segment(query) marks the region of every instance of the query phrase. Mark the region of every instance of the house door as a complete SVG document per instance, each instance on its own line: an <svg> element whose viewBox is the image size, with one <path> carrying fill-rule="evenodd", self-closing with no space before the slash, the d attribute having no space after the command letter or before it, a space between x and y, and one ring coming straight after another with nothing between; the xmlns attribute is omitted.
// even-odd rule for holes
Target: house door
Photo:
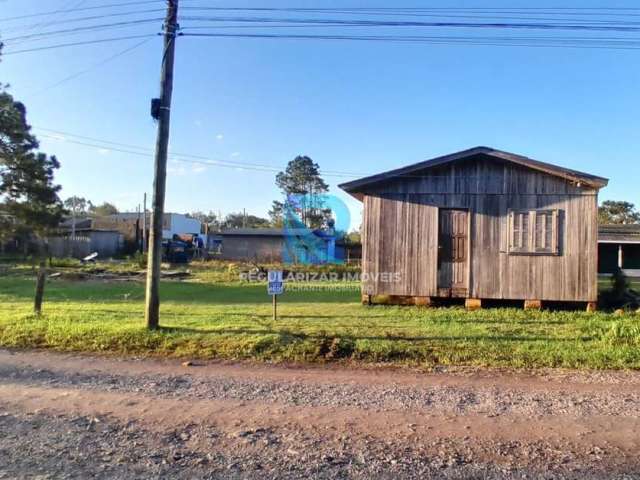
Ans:
<svg viewBox="0 0 640 480"><path fill-rule="evenodd" d="M448 297L468 297L469 259L469 214L467 210L453 209L439 209L438 272L438 295Z"/></svg>

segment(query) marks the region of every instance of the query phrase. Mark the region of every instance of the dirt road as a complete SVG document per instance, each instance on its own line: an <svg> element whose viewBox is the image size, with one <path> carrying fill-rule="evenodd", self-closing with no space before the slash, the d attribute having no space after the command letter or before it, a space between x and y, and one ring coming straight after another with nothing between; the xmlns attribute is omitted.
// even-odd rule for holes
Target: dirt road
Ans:
<svg viewBox="0 0 640 480"><path fill-rule="evenodd" d="M640 373L551 371L532 374L497 370L451 369L434 373L389 369L305 368L241 364L203 363L184 367L177 361L118 359L49 353L0 351L0 478L178 478L271 479L294 478L640 478Z"/></svg>

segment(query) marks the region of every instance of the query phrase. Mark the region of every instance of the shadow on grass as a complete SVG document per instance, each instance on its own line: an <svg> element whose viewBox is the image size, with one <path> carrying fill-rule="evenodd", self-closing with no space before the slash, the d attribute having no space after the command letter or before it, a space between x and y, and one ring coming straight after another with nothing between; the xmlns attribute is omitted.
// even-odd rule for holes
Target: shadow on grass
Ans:
<svg viewBox="0 0 640 480"><path fill-rule="evenodd" d="M233 284L212 284L185 282L161 282L161 302L177 302L183 304L259 304L270 302L270 298L267 294L265 285ZM67 302L71 301L82 302L119 302L131 297L140 302L144 294L144 284L131 282L92 282L56 281L47 283L45 291L45 302ZM279 298L279 302L284 304L313 303L335 303L356 302L360 300L358 291L327 290L325 291L302 291L286 293ZM0 294L7 295L19 301L32 301L34 284L33 280L0 278Z"/></svg>
<svg viewBox="0 0 640 480"><path fill-rule="evenodd" d="M296 338L300 340L320 340L328 338L340 338L355 341L359 340L380 341L401 341L412 342L435 341L492 341L515 342L573 342L577 340L587 341L592 340L592 337L562 338L542 336L500 335L476 335L446 336L439 335L429 336L375 335L354 335L337 333L313 334L301 332L295 332L285 329L247 329L243 328L235 329L201 329L185 327L161 327L161 331L168 333L190 334L243 335L261 336L276 335Z"/></svg>
<svg viewBox="0 0 640 480"><path fill-rule="evenodd" d="M521 325L537 325L541 326L552 325L575 325L575 320L556 320L548 318L531 319L511 318L489 318L468 313L468 319L457 316L447 317L444 310L431 309L422 316L406 316L399 315L396 319L399 323L407 321L407 327L419 328L421 323L428 323L449 324L453 323L462 324ZM366 321L371 320L375 321L384 319L393 320L388 313L381 315L369 315L364 309L362 314L347 314L337 313L332 315L304 314L278 314L278 320L346 320L350 319ZM249 320L272 320L272 313L263 314L242 312L226 312L162 312L165 316L192 318L233 317ZM398 324L388 325L382 325L377 323L371 327L379 328L403 326ZM330 327L340 327L334 323L331 323ZM108 310L92 310L108 313Z"/></svg>

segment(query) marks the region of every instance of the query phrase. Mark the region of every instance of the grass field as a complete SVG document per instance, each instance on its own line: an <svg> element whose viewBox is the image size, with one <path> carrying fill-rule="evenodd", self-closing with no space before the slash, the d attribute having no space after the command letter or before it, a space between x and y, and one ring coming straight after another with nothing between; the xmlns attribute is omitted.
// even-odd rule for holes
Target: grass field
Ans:
<svg viewBox="0 0 640 480"><path fill-rule="evenodd" d="M383 362L430 366L438 364L529 367L640 368L640 314L621 315L565 311L527 311L503 308L468 312L460 308L366 307L359 304L359 290L356 284L322 284L323 291L290 291L280 297L278 321L272 321L270 300L264 284L249 284L236 281L237 273L227 266L217 268L192 266L196 273L192 281L162 283L162 330L150 333L144 328L143 307L144 286L135 281L53 280L48 281L43 317L37 318L31 314L33 285L29 266L4 268L0 278L0 345L8 347L38 347L69 351L162 355L195 358L251 359L271 361L332 361Z"/></svg>

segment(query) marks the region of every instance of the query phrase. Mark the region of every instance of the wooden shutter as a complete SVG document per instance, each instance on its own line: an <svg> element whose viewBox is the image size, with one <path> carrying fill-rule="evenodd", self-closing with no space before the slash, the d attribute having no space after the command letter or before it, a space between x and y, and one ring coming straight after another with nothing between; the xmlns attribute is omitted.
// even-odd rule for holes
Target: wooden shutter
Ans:
<svg viewBox="0 0 640 480"><path fill-rule="evenodd" d="M508 251L513 254L548 255L557 255L559 252L559 214L558 210L512 210L508 212L507 232L508 230Z"/></svg>

